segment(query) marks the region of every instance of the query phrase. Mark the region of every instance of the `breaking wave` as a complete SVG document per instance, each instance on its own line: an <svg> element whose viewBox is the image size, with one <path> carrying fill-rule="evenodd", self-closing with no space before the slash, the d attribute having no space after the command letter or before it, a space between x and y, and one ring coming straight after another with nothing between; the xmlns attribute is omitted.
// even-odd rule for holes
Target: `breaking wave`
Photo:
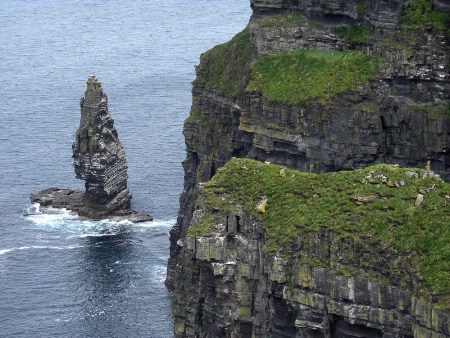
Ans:
<svg viewBox="0 0 450 338"><path fill-rule="evenodd" d="M5 249L0 249L0 255L3 255L14 251L29 250L43 250L41 249L50 250L67 250L80 248L85 246L80 245L60 246L40 246L35 245L31 246L28 246L16 247Z"/></svg>
<svg viewBox="0 0 450 338"><path fill-rule="evenodd" d="M144 222L134 223L128 220L115 221L106 219L97 221L82 219L74 212L64 208L60 209L54 208L45 208L45 214L41 209L39 203L36 203L24 210L23 214L26 219L32 222L33 225L41 229L49 231L59 231L73 236L82 237L91 237L110 236L127 233L134 231L145 231L149 229L157 229L166 232L175 224L176 220L156 220Z"/></svg>

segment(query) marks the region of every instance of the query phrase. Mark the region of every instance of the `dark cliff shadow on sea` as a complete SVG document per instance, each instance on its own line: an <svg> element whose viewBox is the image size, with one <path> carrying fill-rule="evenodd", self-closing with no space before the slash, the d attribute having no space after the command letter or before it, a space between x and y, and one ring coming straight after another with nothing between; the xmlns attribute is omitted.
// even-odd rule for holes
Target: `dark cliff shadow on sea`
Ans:
<svg viewBox="0 0 450 338"><path fill-rule="evenodd" d="M130 329L134 322L128 318L133 316L134 309L132 304L126 299L134 296L133 290L136 286L134 277L139 274L137 270L138 256L135 249L136 240L128 233L115 235L91 236L82 239L87 243L80 255L78 263L79 277L76 287L82 289L81 296L77 301L81 303L82 313L80 313L80 327L78 333L83 333L84 336L114 336L119 334L118 329L123 333Z"/></svg>

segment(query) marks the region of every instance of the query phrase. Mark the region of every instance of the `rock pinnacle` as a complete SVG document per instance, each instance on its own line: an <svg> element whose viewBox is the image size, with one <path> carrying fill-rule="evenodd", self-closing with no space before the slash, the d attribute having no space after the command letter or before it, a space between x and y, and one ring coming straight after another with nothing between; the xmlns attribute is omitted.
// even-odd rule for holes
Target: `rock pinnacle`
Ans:
<svg viewBox="0 0 450 338"><path fill-rule="evenodd" d="M114 126L114 121L108 111L108 103L107 96L103 91L100 83L94 75L88 77L85 94L80 101L81 114L79 127L76 133L76 138L73 144L73 164L75 169L76 177L85 181L85 191L96 203L104 205L111 211L129 207L131 196L128 191L127 182L128 176L127 171L128 167L124 150Z"/></svg>

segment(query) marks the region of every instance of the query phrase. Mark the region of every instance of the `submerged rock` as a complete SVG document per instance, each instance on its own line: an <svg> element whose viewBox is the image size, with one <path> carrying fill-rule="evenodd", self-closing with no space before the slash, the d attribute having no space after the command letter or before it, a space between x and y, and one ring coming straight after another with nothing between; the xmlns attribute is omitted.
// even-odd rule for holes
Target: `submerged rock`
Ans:
<svg viewBox="0 0 450 338"><path fill-rule="evenodd" d="M130 205L131 196L129 192L127 182L128 176L127 172L128 166L124 150L114 126L114 121L108 111L108 104L107 95L103 92L100 81L99 83L94 75L88 77L85 95L80 102L81 114L79 127L76 133L76 138L73 144L73 161L76 177L85 181L85 192L67 189L50 188L30 195L32 202L38 203L42 206L50 206L54 208L65 208L77 212L80 216L91 219L128 219L134 222L153 220L151 216L139 213L128 209ZM46 208L41 208L41 212L46 212Z"/></svg>

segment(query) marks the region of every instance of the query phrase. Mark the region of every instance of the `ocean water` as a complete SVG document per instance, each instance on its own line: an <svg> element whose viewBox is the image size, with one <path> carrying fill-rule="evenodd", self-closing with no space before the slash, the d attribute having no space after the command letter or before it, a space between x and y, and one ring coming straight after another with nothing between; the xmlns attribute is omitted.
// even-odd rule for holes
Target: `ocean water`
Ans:
<svg viewBox="0 0 450 338"><path fill-rule="evenodd" d="M81 0L66 2L55 0L1 0L0 5L0 337L172 337L171 297L164 285L169 248L168 233L175 221L179 205L178 199L183 187L183 174L181 163L185 156L182 126L191 106L191 82L195 77L194 69L202 52L229 39L245 27L251 14L248 0L146 0L124 1ZM95 73L109 99L109 109L126 153L129 166L129 187L133 196L132 208L154 215L155 221L141 224L79 221L64 209L53 215L24 216L28 210L37 208L29 202L29 193L50 187L84 189L84 182L75 179L71 159L71 147L79 121L79 99L84 93L87 76Z"/></svg>

